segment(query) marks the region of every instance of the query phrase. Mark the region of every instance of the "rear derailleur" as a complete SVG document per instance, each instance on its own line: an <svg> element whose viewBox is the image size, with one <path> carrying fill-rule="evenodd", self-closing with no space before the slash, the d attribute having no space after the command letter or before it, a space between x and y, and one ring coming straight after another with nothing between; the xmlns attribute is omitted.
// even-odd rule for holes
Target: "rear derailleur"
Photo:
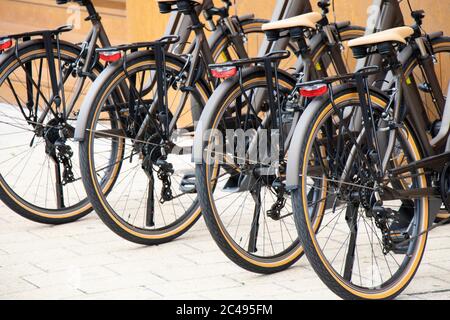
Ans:
<svg viewBox="0 0 450 320"><path fill-rule="evenodd" d="M162 205L163 203L171 201L175 198L173 194L172 189L171 177L174 173L173 165L171 163L167 162L167 158L162 150L156 150L163 147L155 146L148 146L143 149L147 149L145 153L144 159L142 164L142 168L149 178L153 183L153 189L154 187L154 183L153 174L155 170L157 177L162 183L161 196L159 201Z"/></svg>
<svg viewBox="0 0 450 320"><path fill-rule="evenodd" d="M61 182L63 186L67 185L76 181L73 171L73 165L71 160L74 154L72 148L66 144L67 138L70 134L70 129L57 123L57 121L50 121L47 127L43 130L43 135L46 144L45 149L46 152L50 157L57 165L62 164L63 167L62 180Z"/></svg>
<svg viewBox="0 0 450 320"><path fill-rule="evenodd" d="M401 221L401 212L397 212L389 208L384 208L384 207L375 205L372 210L374 217L376 227L381 231L382 235L383 254L387 255L391 252L398 254L406 254L408 247L409 247L408 242L410 236L407 229L408 229L409 222Z"/></svg>
<svg viewBox="0 0 450 320"><path fill-rule="evenodd" d="M267 212L267 216L272 219L276 221L280 221L282 219L286 217L281 215L282 210L285 208L286 204L287 201L285 197L286 191L284 184L277 179L273 182L272 186L276 192L277 198L275 202L272 206Z"/></svg>

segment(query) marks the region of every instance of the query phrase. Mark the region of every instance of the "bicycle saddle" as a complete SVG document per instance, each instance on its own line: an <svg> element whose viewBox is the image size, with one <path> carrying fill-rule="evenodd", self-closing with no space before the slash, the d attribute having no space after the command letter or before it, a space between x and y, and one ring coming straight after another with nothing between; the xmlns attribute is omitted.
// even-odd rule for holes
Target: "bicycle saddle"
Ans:
<svg viewBox="0 0 450 320"><path fill-rule="evenodd" d="M313 29L316 28L316 24L324 17L319 13L313 12L297 16L282 20L274 22L267 23L262 26L262 31L282 30L286 30L294 28L304 27Z"/></svg>
<svg viewBox="0 0 450 320"><path fill-rule="evenodd" d="M380 32L365 36L352 40L348 42L348 46L351 48L365 46L371 46L383 43L390 42L401 43L406 44L406 39L414 34L414 29L410 27L404 26L406 27L401 27L390 29Z"/></svg>

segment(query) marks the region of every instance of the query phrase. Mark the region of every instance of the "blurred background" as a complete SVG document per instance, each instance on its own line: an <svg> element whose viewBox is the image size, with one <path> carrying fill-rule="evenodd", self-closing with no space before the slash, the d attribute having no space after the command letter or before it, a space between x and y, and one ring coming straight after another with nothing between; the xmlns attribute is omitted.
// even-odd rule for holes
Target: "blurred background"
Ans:
<svg viewBox="0 0 450 320"><path fill-rule="evenodd" d="M0 34L6 34L45 28L52 28L69 23L77 25L79 29L75 32L66 35L72 41L82 41L90 25L83 21L87 14L75 4L61 6L57 6L55 0L0 0ZM94 0L113 43L122 43L132 41L142 41L156 39L164 33L168 15L160 15L156 0ZM424 28L429 31L436 31L441 30L450 35L450 0L410 0L414 9L425 9L427 16ZM336 6L336 15L338 20L351 20L353 24L365 26L367 19L367 9L373 0L335 0ZM259 18L270 18L277 0L236 0L238 14L253 13ZM405 17L409 17L406 0L401 2ZM220 0L215 0L216 4L220 6ZM317 1L311 0L314 5Z"/></svg>

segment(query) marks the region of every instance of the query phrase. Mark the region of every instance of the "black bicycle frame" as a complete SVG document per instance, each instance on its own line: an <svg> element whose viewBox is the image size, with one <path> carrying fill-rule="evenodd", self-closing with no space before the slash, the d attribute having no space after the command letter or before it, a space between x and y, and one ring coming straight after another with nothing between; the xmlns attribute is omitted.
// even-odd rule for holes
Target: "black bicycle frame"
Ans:
<svg viewBox="0 0 450 320"><path fill-rule="evenodd" d="M45 98L42 93L37 93L46 101L46 106L43 110L39 118L32 121L33 125L38 125L43 123L49 112L52 112L55 118L64 121L73 110L75 103L81 93L86 76L89 76L95 63L95 52L98 41L104 47L110 46L110 42L103 26L101 22L101 18L90 0L83 1L88 13L86 20L92 22L92 28L81 46L81 51L76 64L78 66L83 54L86 52L83 69L77 70L77 76L81 77L75 89L75 94L73 95L68 108L64 96L64 82L70 74L63 75L57 71L57 67L55 62L54 45L53 41L56 41L57 51L56 59L60 60L59 52L60 40L59 38L61 33L72 31L72 27L66 26L53 30L46 30L13 35L8 37L16 40L15 54L18 61L21 66L25 71L27 79L26 80L28 103L33 104L33 89L40 90L38 86L32 78L32 69L30 63L24 63L20 60L19 53L19 41L25 42L30 40L35 37L41 37L43 41L47 62L48 60L49 75L52 95L48 101ZM62 104L63 109L59 110ZM55 110L51 107L55 105Z"/></svg>
<svg viewBox="0 0 450 320"><path fill-rule="evenodd" d="M404 75L405 70L398 70L395 68L398 64L402 65L402 61L399 58L395 50L391 55L387 57L395 67L393 73L397 90L401 89L401 93L396 95L403 99L402 103L406 106L405 115L408 120L412 125L412 129L418 138L424 153L422 156L426 158L441 153L442 149L442 144L438 144L432 145L426 133L431 125L426 117L421 116L426 113L426 108L420 95L419 88L413 74ZM433 37L427 35L423 37L420 27L425 16L424 11L413 11L412 16L415 20L414 29L415 33L405 50L411 51L411 57L417 62L423 73L430 92L440 117L442 118L444 114L445 104L445 98L440 85L434 66L434 53L430 41ZM437 33L433 36L441 35L443 33Z"/></svg>
<svg viewBox="0 0 450 320"><path fill-rule="evenodd" d="M393 109L392 119L385 126L386 134L375 134L373 124L369 120L371 109L370 100L367 95L369 85L368 81L369 75L357 78L357 89L361 103L361 110L368 146L378 153L380 157L380 174L378 178L382 179L388 170L388 166L397 138L397 131L402 123L408 123L409 129L413 131L421 147L423 159L389 171L389 175L394 179L404 173L422 169L434 170L437 174L450 160L450 154L446 152L441 143L432 145L427 134L429 124L423 116L426 108L420 96L418 87L412 75L407 79L400 61L397 55L398 51L392 43L378 45L378 50L391 69L395 82L393 96L393 103L388 107ZM430 212L432 216L437 214L440 209L442 201L439 189L433 186L425 189L400 190L386 189L381 199L386 201L399 199L410 200L420 197L430 197ZM440 86L436 79L434 67L425 73L426 78L431 75L430 87L432 92L442 94ZM413 40L420 48L424 39L420 34L420 29L416 28L416 34ZM417 61L426 60L430 58L425 52L416 49Z"/></svg>
<svg viewBox="0 0 450 320"><path fill-rule="evenodd" d="M175 18L179 13L187 18L178 21L183 21L183 25L188 21L190 24L189 31L194 33L195 37L195 41L190 46L188 50L188 54L183 55L187 60L187 64L189 68L184 92L177 108L173 115L173 118L168 127L168 134L172 133L176 126L176 122L186 106L188 96L193 90L195 83L199 77L203 77L199 72L204 70L206 74L206 80L208 80L211 93L218 84L217 80L212 77L209 66L214 63L214 60L208 40L204 31L204 26L201 22L199 16L199 11L205 7L195 6L191 1L179 0L177 3L177 15L171 15ZM143 139L147 126L150 122L151 115L154 109L154 106L150 111L143 123L136 137L136 140ZM242 37L234 37L234 45L237 52L247 57ZM194 119L199 119L201 112L201 107L195 104L190 106ZM173 45L174 50L179 50L182 52L184 48L181 40L180 42L181 46L177 48ZM228 21L225 14L221 17Z"/></svg>
<svg viewBox="0 0 450 320"><path fill-rule="evenodd" d="M300 109L293 112L293 125L291 129L286 136L283 131L283 127L279 124L275 115L277 115L281 118L281 107L273 95L274 90L279 91L277 84L273 87L273 76L277 81L278 75L277 64L282 60L290 56L287 51L274 51L260 58L247 59L235 61L223 64L217 64L211 65L212 68L219 67L238 67L240 76L244 66L253 64L257 65L260 64L265 68L268 88L255 97L256 103L256 112L258 112L260 106L259 99L263 98L267 99L270 112L267 117L262 123L272 122L272 129L278 129L280 133L279 135L281 139L280 143L279 158L280 163L284 161L285 155L285 150L288 149L295 130L296 125L300 119L301 115ZM316 69L312 60L312 51L306 42L306 37L303 28L296 28L289 31L289 39L296 42L299 48L299 58L302 62L302 73L297 73L298 81L293 91L293 97L303 83L326 77L326 70L323 68L319 70ZM338 67L339 74L346 74L346 68L341 54L332 54L333 63ZM302 108L306 107L307 103L307 99L301 96L298 105ZM257 146L257 142L252 143L249 149L250 155ZM323 23L325 27L328 26L328 20L324 19Z"/></svg>

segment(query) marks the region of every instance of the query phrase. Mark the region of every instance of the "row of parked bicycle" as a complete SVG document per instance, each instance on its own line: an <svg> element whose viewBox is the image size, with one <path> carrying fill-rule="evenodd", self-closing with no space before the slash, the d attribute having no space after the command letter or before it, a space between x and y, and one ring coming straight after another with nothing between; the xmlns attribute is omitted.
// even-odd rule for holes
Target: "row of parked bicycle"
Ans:
<svg viewBox="0 0 450 320"><path fill-rule="evenodd" d="M86 7L92 27L84 42L76 45L60 39L71 27L0 37L0 198L15 212L33 221L50 224L72 223L94 210L111 230L131 242L154 246L174 240L189 230L203 214L209 231L221 250L235 263L252 272L268 274L286 270L305 254L320 278L338 295L347 299L393 299L405 289L420 266L429 230L447 222L450 205L450 106L446 101L449 79L450 38L440 32L428 33L423 29L424 11L410 9L415 25L405 26L399 0L375 1L377 14L374 25L364 28L329 19L330 0L318 2L320 12L313 12L309 0L279 0L271 22L249 16L230 15L231 0L223 0L224 7L216 8L211 0L157 0L161 13L172 13L166 35L158 41L112 46L91 0L72 1Z"/></svg>

